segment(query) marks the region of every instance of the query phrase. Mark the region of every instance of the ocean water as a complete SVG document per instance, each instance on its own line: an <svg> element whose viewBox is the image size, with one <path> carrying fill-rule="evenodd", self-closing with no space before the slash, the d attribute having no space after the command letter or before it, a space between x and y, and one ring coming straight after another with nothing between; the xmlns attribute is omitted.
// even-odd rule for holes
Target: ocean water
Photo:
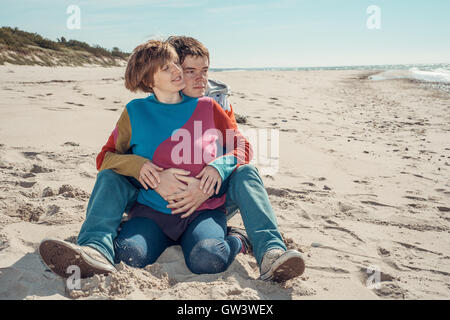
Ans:
<svg viewBox="0 0 450 320"><path fill-rule="evenodd" d="M269 68L211 68L211 71L215 72L230 71L298 71L321 70L376 70L381 72L369 77L369 79L379 81L379 80L400 79L410 79L425 82L439 83L446 84L450 84L450 63L441 63L439 64L408 64L386 65L372 65L350 66L309 67Z"/></svg>
<svg viewBox="0 0 450 320"><path fill-rule="evenodd" d="M407 79L416 80L424 82L430 82L437 83L450 84L450 69L441 68L429 69L422 69L414 67L407 70L387 70L371 76L368 78L371 80L378 80L401 79Z"/></svg>

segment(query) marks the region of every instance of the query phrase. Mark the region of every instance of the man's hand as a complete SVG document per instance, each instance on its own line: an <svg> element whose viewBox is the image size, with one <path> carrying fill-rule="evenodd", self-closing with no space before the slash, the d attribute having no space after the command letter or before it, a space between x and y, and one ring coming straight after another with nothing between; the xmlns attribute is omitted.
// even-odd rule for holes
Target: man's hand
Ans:
<svg viewBox="0 0 450 320"><path fill-rule="evenodd" d="M145 189L146 190L147 190L149 186L154 189L157 187L158 183L160 183L160 178L158 172L164 171L162 170L164 169L156 165L151 161L147 160L143 165L140 170L139 178L138 180Z"/></svg>
<svg viewBox="0 0 450 320"><path fill-rule="evenodd" d="M171 195L165 200L169 202L168 208L173 209L172 214L178 214L183 212L187 212L180 218L185 218L189 216L214 193L213 189L208 193L204 193L200 187L201 182L198 178L177 175L177 178L182 181L187 183L187 189L177 194Z"/></svg>
<svg viewBox="0 0 450 320"><path fill-rule="evenodd" d="M181 169L174 168L170 168L163 171L159 174L161 182L154 190L162 197L168 202L167 197L174 194L181 192L187 189L187 185L181 181L178 177L183 177L189 174L191 172Z"/></svg>
<svg viewBox="0 0 450 320"><path fill-rule="evenodd" d="M221 186L222 180L222 179L219 173L216 168L212 167L214 166L206 165L202 170L196 177L197 178L201 178L200 184L199 188L203 190L203 193L208 194L212 192L214 192L214 187L216 187L216 192L214 193L218 194Z"/></svg>

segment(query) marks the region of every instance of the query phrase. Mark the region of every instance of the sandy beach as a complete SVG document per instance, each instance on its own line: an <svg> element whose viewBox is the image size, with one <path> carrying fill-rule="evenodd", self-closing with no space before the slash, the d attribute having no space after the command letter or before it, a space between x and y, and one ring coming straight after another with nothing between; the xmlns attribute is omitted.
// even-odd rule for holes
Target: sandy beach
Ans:
<svg viewBox="0 0 450 320"><path fill-rule="evenodd" d="M65 281L46 269L37 252L38 243L47 236L75 242L96 177L95 157L109 136L126 103L145 94L131 94L123 85L124 67L49 67L0 65L0 299L284 299L450 299L450 94L426 88L416 82L405 80L367 81L368 71L251 71L210 73L210 77L226 82L232 89L230 100L236 113L246 118L246 123L239 124L242 131L278 129L279 135L279 164L276 172L262 175L279 224L289 248L296 248L306 256L306 272L300 277L279 285L258 280L259 269L253 256L240 254L226 272L214 275L195 275L188 271L179 246L169 247L155 264L139 270L120 263L115 274L82 280L81 290L67 290ZM230 219L229 225L243 226L240 215Z"/></svg>

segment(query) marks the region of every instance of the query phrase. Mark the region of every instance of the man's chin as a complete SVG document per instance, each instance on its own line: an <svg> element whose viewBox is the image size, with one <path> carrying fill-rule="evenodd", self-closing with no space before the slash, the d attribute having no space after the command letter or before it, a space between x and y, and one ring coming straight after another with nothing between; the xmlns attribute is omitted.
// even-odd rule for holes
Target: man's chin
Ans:
<svg viewBox="0 0 450 320"><path fill-rule="evenodd" d="M205 90L200 90L201 89L197 90L187 90L189 91L183 90L183 94L184 94L191 97L198 98L204 96L206 92Z"/></svg>

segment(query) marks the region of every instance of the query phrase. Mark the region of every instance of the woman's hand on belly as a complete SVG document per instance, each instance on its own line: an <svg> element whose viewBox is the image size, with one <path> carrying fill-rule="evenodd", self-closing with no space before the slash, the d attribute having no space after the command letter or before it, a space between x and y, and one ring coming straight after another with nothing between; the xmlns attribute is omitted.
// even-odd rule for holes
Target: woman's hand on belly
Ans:
<svg viewBox="0 0 450 320"><path fill-rule="evenodd" d="M200 184L201 180L193 177L183 176L177 176L179 180L180 180L188 184L186 190L185 190L173 195L171 195L165 200L169 202L168 208L173 209L172 214L186 213L180 217L185 218L189 216L208 199L214 194L214 188L208 193L204 193L200 188Z"/></svg>
<svg viewBox="0 0 450 320"><path fill-rule="evenodd" d="M158 185L154 190L164 199L168 202L168 196L178 193L187 189L187 185L178 179L176 175L181 176L185 176L190 174L190 172L182 169L173 168L169 168L159 173L160 181L161 181Z"/></svg>

